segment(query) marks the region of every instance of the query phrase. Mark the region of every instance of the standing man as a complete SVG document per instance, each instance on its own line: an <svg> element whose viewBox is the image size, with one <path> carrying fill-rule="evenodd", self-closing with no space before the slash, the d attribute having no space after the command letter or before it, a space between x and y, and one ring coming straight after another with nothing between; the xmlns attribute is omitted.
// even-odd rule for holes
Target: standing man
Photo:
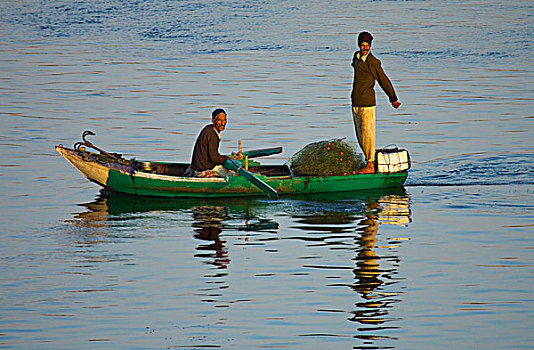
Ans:
<svg viewBox="0 0 534 350"><path fill-rule="evenodd" d="M224 131L227 123L227 114L223 109L217 108L212 113L211 124L206 125L201 131L197 138L193 149L191 165L188 168L185 173L186 176L206 177L225 177L231 175L230 171L224 168L222 164L231 157L225 155L221 155L218 150L221 138L221 132Z"/></svg>
<svg viewBox="0 0 534 350"><path fill-rule="evenodd" d="M352 113L358 142L363 152L367 162L366 166L359 171L359 173L374 173L375 143L375 113L376 101L374 87L376 80L389 99L393 107L397 109L401 104L398 100L395 91L391 82L382 69L380 60L373 56L371 52L371 45L373 37L370 33L363 31L358 36L358 44L360 51L355 52L352 62L354 70L354 77L352 93L351 97L352 101Z"/></svg>

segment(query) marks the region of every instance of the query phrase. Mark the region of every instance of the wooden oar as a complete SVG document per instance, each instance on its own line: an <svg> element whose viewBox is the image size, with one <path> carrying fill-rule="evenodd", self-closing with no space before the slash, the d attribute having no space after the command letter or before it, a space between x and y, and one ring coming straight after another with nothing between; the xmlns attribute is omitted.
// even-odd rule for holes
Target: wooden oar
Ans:
<svg viewBox="0 0 534 350"><path fill-rule="evenodd" d="M242 176L260 189L268 195L272 199L277 199L278 195L277 191L257 177L248 171L243 168L240 162L234 159L228 159L224 162L223 166L228 169L236 172Z"/></svg>

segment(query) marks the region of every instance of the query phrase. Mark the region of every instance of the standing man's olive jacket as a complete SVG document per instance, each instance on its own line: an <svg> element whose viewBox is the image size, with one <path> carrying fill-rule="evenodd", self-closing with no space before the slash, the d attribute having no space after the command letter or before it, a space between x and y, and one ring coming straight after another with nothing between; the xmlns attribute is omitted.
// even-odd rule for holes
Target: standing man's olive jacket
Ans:
<svg viewBox="0 0 534 350"><path fill-rule="evenodd" d="M392 84L390 80L386 75L381 66L381 62L369 52L365 62L360 58L361 54L358 50L354 55L352 63L354 70L354 79L352 93L352 107L367 107L376 106L376 100L374 88L375 80L377 80L380 86L389 98L389 101L392 103L398 100Z"/></svg>

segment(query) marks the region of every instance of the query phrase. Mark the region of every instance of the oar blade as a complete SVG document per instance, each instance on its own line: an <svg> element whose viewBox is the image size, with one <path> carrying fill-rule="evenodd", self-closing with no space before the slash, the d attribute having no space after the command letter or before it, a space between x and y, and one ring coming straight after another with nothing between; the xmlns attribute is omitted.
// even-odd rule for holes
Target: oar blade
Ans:
<svg viewBox="0 0 534 350"><path fill-rule="evenodd" d="M270 186L260 179L248 171L242 168L241 163L234 159L227 159L223 165L226 168L235 171L260 189L265 193L272 199L278 199L278 192Z"/></svg>
<svg viewBox="0 0 534 350"><path fill-rule="evenodd" d="M239 172L240 175L244 177L263 191L272 199L277 199L278 197L278 192L270 186L260 179L251 173L241 168Z"/></svg>

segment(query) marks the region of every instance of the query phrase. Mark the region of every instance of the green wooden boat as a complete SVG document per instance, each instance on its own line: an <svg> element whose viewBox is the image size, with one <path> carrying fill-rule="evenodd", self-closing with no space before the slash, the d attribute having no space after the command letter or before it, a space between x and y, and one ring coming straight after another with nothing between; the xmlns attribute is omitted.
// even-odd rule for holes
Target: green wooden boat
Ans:
<svg viewBox="0 0 534 350"><path fill-rule="evenodd" d="M226 178L205 178L185 177L184 173L190 163L153 162L130 160L126 160L117 154L104 152L84 139L84 143L76 143L73 149L59 145L55 147L57 152L62 156L88 179L110 191L141 196L170 197L193 197L200 198L242 196L261 196L265 195L261 189L242 176L234 176ZM285 165L260 165L250 166L248 170L263 182L277 191L280 196L289 195L355 191L375 189L396 188L402 187L408 175L407 171L391 173L360 174L341 176L294 176L289 166ZM87 151L84 144L101 152L97 153Z"/></svg>

